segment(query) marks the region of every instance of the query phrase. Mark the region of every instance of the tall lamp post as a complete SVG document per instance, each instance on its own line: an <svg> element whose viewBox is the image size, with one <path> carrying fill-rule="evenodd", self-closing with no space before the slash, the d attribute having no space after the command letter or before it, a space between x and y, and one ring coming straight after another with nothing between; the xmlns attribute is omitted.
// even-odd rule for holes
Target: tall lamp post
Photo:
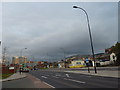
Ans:
<svg viewBox="0 0 120 90"><path fill-rule="evenodd" d="M64 48L60 48L63 52L64 56L63 59L65 63L65 69L66 67L66 57Z"/></svg>
<svg viewBox="0 0 120 90"><path fill-rule="evenodd" d="M28 49L26 48L22 48L20 52L21 61L22 63L22 56L23 50Z"/></svg>
<svg viewBox="0 0 120 90"><path fill-rule="evenodd" d="M66 59L65 52L64 48L60 48L63 52L64 56L63 59Z"/></svg>
<svg viewBox="0 0 120 90"><path fill-rule="evenodd" d="M86 15L87 19L88 26L90 39L91 46L93 59L94 63L94 68L96 74L97 72L95 60L94 50L93 45L92 37L90 27L88 15L86 11L82 8L77 6L73 6L73 8L78 8L84 11Z"/></svg>
<svg viewBox="0 0 120 90"><path fill-rule="evenodd" d="M28 48L23 48L22 50L21 48L20 55L22 57L23 50Z"/></svg>

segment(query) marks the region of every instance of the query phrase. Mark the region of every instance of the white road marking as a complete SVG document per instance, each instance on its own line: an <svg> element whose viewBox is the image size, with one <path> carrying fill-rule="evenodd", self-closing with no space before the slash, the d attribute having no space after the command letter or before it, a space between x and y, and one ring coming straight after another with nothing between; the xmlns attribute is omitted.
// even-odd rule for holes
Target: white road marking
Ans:
<svg viewBox="0 0 120 90"><path fill-rule="evenodd" d="M46 78L48 77L42 76L40 77L45 78Z"/></svg>
<svg viewBox="0 0 120 90"><path fill-rule="evenodd" d="M64 74L68 77L70 77L69 74Z"/></svg>
<svg viewBox="0 0 120 90"><path fill-rule="evenodd" d="M56 76L60 76L62 75L56 74Z"/></svg>
<svg viewBox="0 0 120 90"><path fill-rule="evenodd" d="M60 77L54 76L51 77L59 78Z"/></svg>
<svg viewBox="0 0 120 90"><path fill-rule="evenodd" d="M44 83L49 86L53 88L55 88L55 87L43 81L43 83Z"/></svg>
<svg viewBox="0 0 120 90"><path fill-rule="evenodd" d="M76 80L64 78L66 80L68 80L80 83L84 83L86 82Z"/></svg>

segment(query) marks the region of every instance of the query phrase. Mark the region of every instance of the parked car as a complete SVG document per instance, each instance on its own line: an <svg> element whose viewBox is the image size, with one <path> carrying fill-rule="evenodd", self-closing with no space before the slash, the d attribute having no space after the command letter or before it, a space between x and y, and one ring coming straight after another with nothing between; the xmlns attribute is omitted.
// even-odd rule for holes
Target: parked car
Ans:
<svg viewBox="0 0 120 90"><path fill-rule="evenodd" d="M20 71L23 72L29 72L29 69L28 68L24 68Z"/></svg>

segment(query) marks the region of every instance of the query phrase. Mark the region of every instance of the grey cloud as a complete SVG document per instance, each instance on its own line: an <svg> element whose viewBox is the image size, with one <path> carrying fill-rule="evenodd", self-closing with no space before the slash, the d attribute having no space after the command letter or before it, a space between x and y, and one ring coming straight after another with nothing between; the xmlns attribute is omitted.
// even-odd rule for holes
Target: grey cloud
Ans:
<svg viewBox="0 0 120 90"><path fill-rule="evenodd" d="M20 49L26 47L29 49L25 51L25 54L29 56L29 57L33 55L35 57L38 59L43 59L48 58L47 55L52 59L53 56L55 60L56 59L63 58L63 51L59 48L64 48L66 56L68 55L77 54L91 54L91 50L89 36L86 18L85 14L81 11L76 10L72 9L72 5L77 4L86 9L89 14L91 29L93 37L93 41L95 50L96 53L100 52L104 52L105 47L106 48L110 48L108 47L111 46L117 41L117 17L116 3L8 3L4 3L3 6L3 37L4 45L10 47L9 52L12 56L17 55L19 55L20 51Z"/></svg>

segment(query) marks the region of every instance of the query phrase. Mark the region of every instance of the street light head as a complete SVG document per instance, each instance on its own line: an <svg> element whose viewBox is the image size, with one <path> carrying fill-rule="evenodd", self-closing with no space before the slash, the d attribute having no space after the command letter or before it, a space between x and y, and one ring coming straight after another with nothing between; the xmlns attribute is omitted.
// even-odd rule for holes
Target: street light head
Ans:
<svg viewBox="0 0 120 90"><path fill-rule="evenodd" d="M77 6L73 6L73 8L80 8Z"/></svg>
<svg viewBox="0 0 120 90"><path fill-rule="evenodd" d="M27 49L26 47L25 49Z"/></svg>

